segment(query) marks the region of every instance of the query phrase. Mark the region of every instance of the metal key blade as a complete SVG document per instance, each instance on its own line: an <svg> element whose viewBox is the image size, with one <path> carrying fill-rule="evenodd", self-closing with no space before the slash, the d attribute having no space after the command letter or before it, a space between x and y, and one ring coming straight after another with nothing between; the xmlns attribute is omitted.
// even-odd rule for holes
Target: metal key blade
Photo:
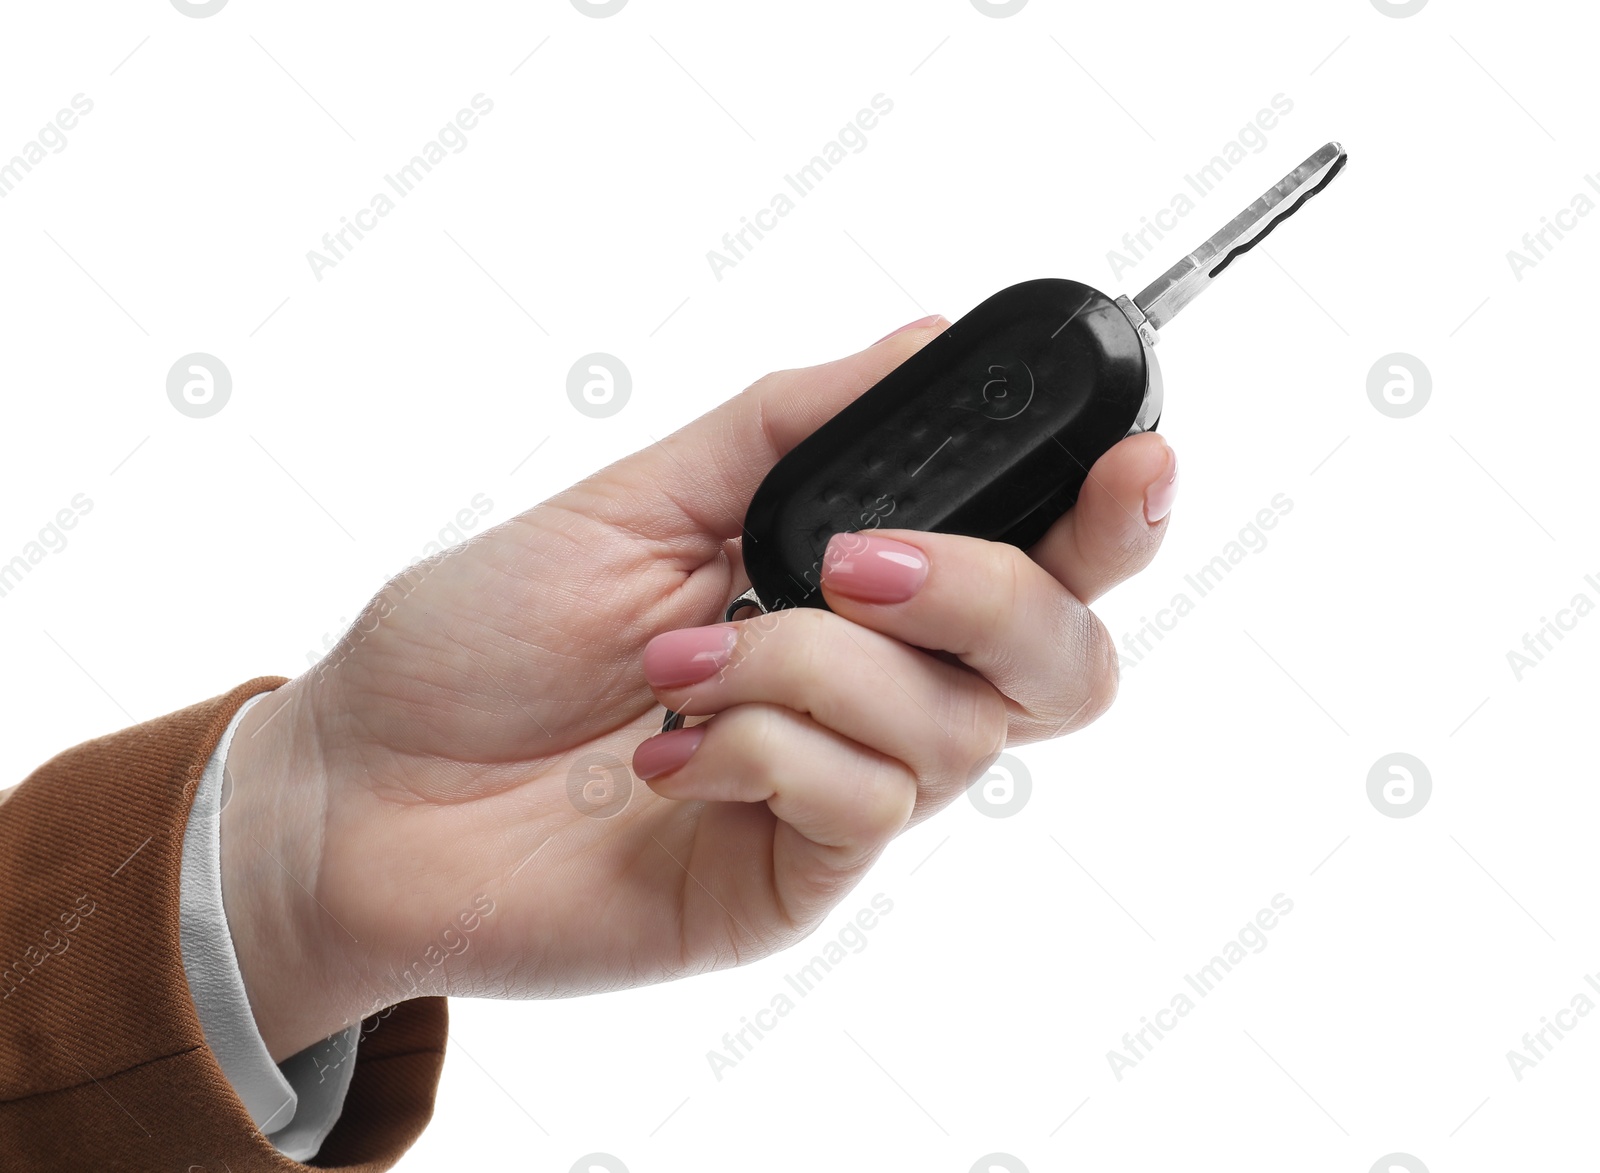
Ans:
<svg viewBox="0 0 1600 1173"><path fill-rule="evenodd" d="M1153 330L1160 330L1211 283L1234 259L1257 244L1280 223L1321 190L1340 172L1348 157L1340 143L1332 141L1319 149L1206 241L1131 299Z"/></svg>

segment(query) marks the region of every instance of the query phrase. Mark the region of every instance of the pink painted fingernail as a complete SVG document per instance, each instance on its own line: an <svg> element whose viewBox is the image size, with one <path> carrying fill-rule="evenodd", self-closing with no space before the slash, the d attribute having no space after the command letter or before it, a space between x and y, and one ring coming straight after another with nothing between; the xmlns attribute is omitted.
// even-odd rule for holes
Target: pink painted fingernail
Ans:
<svg viewBox="0 0 1600 1173"><path fill-rule="evenodd" d="M872 345L876 345L906 331L919 328L930 327L945 320L941 314L931 314L908 323L892 331Z"/></svg>
<svg viewBox="0 0 1600 1173"><path fill-rule="evenodd" d="M643 673L653 687L673 688L705 680L729 661L738 636L737 628L722 624L709 626L676 630L655 637L647 644L643 654Z"/></svg>
<svg viewBox="0 0 1600 1173"><path fill-rule="evenodd" d="M895 540L862 532L836 534L829 541L823 559L822 582L829 589L856 600L872 603L896 603L906 601L921 588L927 576L929 565L927 558L918 548Z"/></svg>
<svg viewBox="0 0 1600 1173"><path fill-rule="evenodd" d="M652 736L637 747L633 760L633 772L642 779L649 780L678 769L686 763L699 746L705 735L705 728L698 726L693 728L678 730Z"/></svg>
<svg viewBox="0 0 1600 1173"><path fill-rule="evenodd" d="M1177 497L1178 465L1175 451L1169 446L1167 452L1167 461L1162 473L1147 488L1145 496L1145 512L1149 524L1156 524L1169 514Z"/></svg>

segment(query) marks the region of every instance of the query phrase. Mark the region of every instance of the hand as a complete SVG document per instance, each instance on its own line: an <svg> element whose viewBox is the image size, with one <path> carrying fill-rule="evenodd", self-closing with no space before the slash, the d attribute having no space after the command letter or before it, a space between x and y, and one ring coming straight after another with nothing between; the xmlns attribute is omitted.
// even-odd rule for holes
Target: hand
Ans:
<svg viewBox="0 0 1600 1173"><path fill-rule="evenodd" d="M1005 746L1066 733L1091 721L1113 700L1116 651L1087 603L1149 562L1162 536L1176 481L1176 457L1154 433L1126 439L1096 463L1077 503L1032 551L955 536L885 529L834 539L821 578L832 613L807 608L723 625L723 608L746 588L738 541L748 499L774 460L945 328L944 321L905 329L847 359L773 374L686 428L390 582L322 663L258 703L242 722L228 758L235 794L223 814L224 903L253 1010L274 1058L280 1060L381 1008L420 994L533 997L581 994L673 978L762 957L808 934L902 828L951 801ZM712 720L660 736L661 704ZM594 785L609 769L621 790L597 810Z"/></svg>

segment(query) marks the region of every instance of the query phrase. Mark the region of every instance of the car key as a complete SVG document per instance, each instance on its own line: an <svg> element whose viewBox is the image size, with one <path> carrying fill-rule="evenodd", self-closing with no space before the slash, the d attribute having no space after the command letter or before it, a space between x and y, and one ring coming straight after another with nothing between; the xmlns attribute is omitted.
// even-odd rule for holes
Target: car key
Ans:
<svg viewBox="0 0 1600 1173"><path fill-rule="evenodd" d="M784 455L762 480L747 509L741 553L752 590L726 608L726 620L752 605L768 611L804 606L827 608L819 584L825 549L833 535L880 527L964 534L1028 547L1073 505L1094 461L1124 437L1157 427L1163 402L1162 381L1152 348L1165 325L1228 267L1332 181L1348 160L1342 145L1330 141L1132 299L1068 280L1038 279L1005 288L968 313ZM684 716L668 709L662 731L682 728Z"/></svg>
<svg viewBox="0 0 1600 1173"><path fill-rule="evenodd" d="M1319 149L1195 250L1130 299L1069 280L1039 278L1004 289L969 312L782 457L754 493L744 522L743 561L755 595L764 610L826 605L819 585L824 551L834 534L882 527L955 533L1029 547L1073 504L1094 461L1127 435L1156 428L1162 408L1162 381L1152 350L1158 331L1215 279L1339 174L1348 156L1336 141Z"/></svg>

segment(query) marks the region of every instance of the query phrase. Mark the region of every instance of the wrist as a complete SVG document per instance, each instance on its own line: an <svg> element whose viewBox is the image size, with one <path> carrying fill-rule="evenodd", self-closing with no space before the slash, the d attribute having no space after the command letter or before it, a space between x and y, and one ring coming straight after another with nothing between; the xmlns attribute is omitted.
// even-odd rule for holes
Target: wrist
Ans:
<svg viewBox="0 0 1600 1173"><path fill-rule="evenodd" d="M368 1012L352 1004L350 950L357 944L318 895L328 788L304 705L304 682L297 681L260 700L242 718L229 748L225 766L220 852L224 912L253 1016L272 1059L278 1063L350 1025L350 1015Z"/></svg>

